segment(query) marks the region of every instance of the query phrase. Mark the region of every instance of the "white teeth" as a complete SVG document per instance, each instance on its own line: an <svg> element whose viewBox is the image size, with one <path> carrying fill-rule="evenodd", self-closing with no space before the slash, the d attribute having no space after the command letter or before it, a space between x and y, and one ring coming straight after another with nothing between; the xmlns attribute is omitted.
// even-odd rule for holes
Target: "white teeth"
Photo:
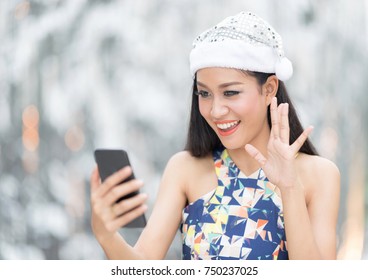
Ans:
<svg viewBox="0 0 368 280"><path fill-rule="evenodd" d="M217 127L223 130L228 129L238 124L239 122L240 121L236 121L232 122L220 124L217 124Z"/></svg>

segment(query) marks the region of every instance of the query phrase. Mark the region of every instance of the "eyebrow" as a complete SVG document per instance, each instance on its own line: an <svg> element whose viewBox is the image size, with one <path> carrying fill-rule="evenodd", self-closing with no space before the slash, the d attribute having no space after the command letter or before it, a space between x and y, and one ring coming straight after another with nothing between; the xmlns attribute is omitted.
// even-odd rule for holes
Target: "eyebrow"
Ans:
<svg viewBox="0 0 368 280"><path fill-rule="evenodd" d="M221 88L225 88L229 86L238 85L242 85L243 83L235 81L233 82L229 82L221 84L217 87ZM201 86L202 87L208 88L205 84L199 81L197 81L197 85Z"/></svg>

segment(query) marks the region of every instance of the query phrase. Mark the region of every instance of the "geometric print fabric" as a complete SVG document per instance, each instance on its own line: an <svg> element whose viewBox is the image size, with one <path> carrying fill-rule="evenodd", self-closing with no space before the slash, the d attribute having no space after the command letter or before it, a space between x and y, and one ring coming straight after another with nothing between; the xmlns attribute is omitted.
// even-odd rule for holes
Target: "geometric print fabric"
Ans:
<svg viewBox="0 0 368 280"><path fill-rule="evenodd" d="M183 259L216 259L220 260L231 259L251 259L256 260L271 259L275 260L288 258L281 199L274 190L275 186L269 182L261 168L249 176L245 176L230 158L226 149L213 151L213 156L216 173L218 180L218 186L212 191L186 206L183 210L182 217L181 231L183 246L182 254Z"/></svg>

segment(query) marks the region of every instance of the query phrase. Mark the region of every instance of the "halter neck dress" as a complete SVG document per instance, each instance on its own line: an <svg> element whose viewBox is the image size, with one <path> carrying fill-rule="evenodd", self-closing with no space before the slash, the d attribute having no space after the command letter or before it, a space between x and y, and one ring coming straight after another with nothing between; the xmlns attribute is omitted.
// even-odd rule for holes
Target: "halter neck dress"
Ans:
<svg viewBox="0 0 368 280"><path fill-rule="evenodd" d="M218 180L218 186L212 191L186 206L183 210L182 215L181 233L182 237L182 259L216 259L220 260L231 259L273 260L288 259L281 197L275 191L275 186L269 182L261 168L252 174L247 176L237 167L230 157L226 149L213 151L214 166Z"/></svg>

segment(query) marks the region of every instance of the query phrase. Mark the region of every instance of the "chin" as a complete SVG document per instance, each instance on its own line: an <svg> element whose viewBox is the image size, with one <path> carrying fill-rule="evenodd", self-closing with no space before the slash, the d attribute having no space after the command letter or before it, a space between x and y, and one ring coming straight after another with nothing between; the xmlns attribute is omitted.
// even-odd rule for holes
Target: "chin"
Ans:
<svg viewBox="0 0 368 280"><path fill-rule="evenodd" d="M236 143L232 142L232 143L229 141L221 141L221 142L226 149L229 150L233 150L244 149L245 145L246 144L240 143Z"/></svg>

